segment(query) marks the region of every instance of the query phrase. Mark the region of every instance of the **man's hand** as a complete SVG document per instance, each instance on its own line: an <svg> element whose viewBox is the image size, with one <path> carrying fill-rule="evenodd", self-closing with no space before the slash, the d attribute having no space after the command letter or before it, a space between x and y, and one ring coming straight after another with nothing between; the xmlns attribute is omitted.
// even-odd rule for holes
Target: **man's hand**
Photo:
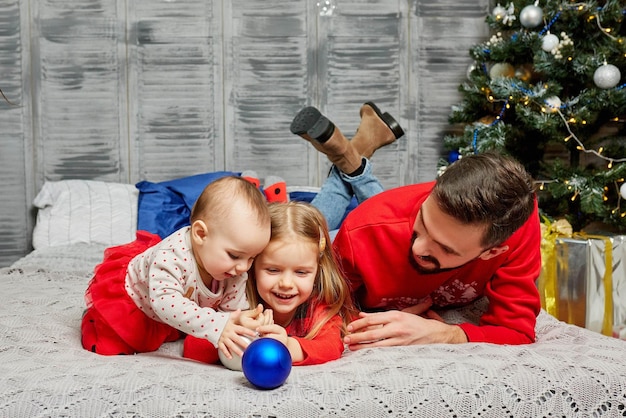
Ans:
<svg viewBox="0 0 626 418"><path fill-rule="evenodd" d="M434 312L427 310L421 314L429 317L427 318L407 312L395 311L372 313L359 312L359 318L348 325L349 334L344 338L344 342L350 350L357 350L365 348L391 346L442 343L463 343L468 341L466 335L460 327L442 322Z"/></svg>
<svg viewBox="0 0 626 418"><path fill-rule="evenodd" d="M440 320L438 321L442 322L446 322L441 318L441 316L434 311L429 308L433 305L430 296L423 301L415 305L402 309L402 312L404 312L422 316L423 318Z"/></svg>
<svg viewBox="0 0 626 418"><path fill-rule="evenodd" d="M405 312L417 315L421 315L425 312L429 310L432 305L432 301L430 297L428 297L416 305L415 305L402 309L402 312Z"/></svg>

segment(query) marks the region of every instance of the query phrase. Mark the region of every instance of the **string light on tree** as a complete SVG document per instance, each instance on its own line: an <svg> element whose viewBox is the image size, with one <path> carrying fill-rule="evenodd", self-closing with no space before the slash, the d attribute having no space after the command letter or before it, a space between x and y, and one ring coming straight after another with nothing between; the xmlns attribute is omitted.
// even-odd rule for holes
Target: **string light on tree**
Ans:
<svg viewBox="0 0 626 418"><path fill-rule="evenodd" d="M574 139L577 145L576 148L579 152L585 153L592 154L608 162L608 168L612 168L613 164L617 162L620 163L626 162L626 158L613 158L602 155L603 148L601 147L597 150L591 149L587 149L583 143L574 133L571 129L570 124L561 111L560 108L554 108L554 112L558 113L564 124L569 134L565 139L564 137L564 142L568 142L570 139Z"/></svg>

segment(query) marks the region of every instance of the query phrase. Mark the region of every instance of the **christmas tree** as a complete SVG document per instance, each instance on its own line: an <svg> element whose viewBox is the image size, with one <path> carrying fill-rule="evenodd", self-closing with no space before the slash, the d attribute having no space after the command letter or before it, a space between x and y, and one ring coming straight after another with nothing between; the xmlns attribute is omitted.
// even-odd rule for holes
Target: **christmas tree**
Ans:
<svg viewBox="0 0 626 418"><path fill-rule="evenodd" d="M497 4L486 18L492 34L490 39L471 48L470 55L474 62L467 70L467 80L459 88L463 98L460 104L453 107L450 123L465 125L462 133L444 138L444 146L449 153L447 161L441 161L441 168L467 154L496 150L510 155L521 161L536 180L541 214L548 221L566 218L576 231L597 223L613 231L626 232L626 86L623 76L626 72L626 8L623 0L575 2L566 0L517 0L503 5Z"/></svg>

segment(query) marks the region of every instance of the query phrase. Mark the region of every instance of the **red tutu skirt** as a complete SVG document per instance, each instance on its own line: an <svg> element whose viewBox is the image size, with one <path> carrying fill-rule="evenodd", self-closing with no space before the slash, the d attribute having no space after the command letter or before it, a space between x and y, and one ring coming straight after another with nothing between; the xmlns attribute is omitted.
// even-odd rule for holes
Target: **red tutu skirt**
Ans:
<svg viewBox="0 0 626 418"><path fill-rule="evenodd" d="M177 340L183 336L181 332L168 325L151 319L138 308L125 289L125 279L128 265L133 258L161 241L160 236L144 231L137 231L136 240L130 243L105 249L103 263L97 266L85 294L87 309L82 319L81 330L83 347L87 350L106 355L128 354L155 351L165 342Z"/></svg>
<svg viewBox="0 0 626 418"><path fill-rule="evenodd" d="M217 363L219 359L218 349L208 340L195 337L192 335L186 335L183 345L183 357L205 363L212 364Z"/></svg>

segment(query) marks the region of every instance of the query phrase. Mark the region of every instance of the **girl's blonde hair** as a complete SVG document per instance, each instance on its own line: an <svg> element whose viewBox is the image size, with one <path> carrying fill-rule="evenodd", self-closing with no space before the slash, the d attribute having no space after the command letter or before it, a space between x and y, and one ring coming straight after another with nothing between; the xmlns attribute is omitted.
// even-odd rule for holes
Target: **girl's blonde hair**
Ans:
<svg viewBox="0 0 626 418"><path fill-rule="evenodd" d="M271 236L270 241L286 239L294 235L317 245L319 249L319 265L312 292L308 301L298 307L295 318L304 318L307 312L314 312L318 305L328 306L323 316L309 326L304 337L311 340L329 319L338 314L342 319L342 335L346 335L346 328L348 323L355 318L357 312L352 301L348 285L341 273L333 253L327 225L324 217L318 209L307 203L295 201L291 201L287 203L273 203L269 205L271 220ZM247 295L251 308L263 302L258 294L253 262L247 284Z"/></svg>

